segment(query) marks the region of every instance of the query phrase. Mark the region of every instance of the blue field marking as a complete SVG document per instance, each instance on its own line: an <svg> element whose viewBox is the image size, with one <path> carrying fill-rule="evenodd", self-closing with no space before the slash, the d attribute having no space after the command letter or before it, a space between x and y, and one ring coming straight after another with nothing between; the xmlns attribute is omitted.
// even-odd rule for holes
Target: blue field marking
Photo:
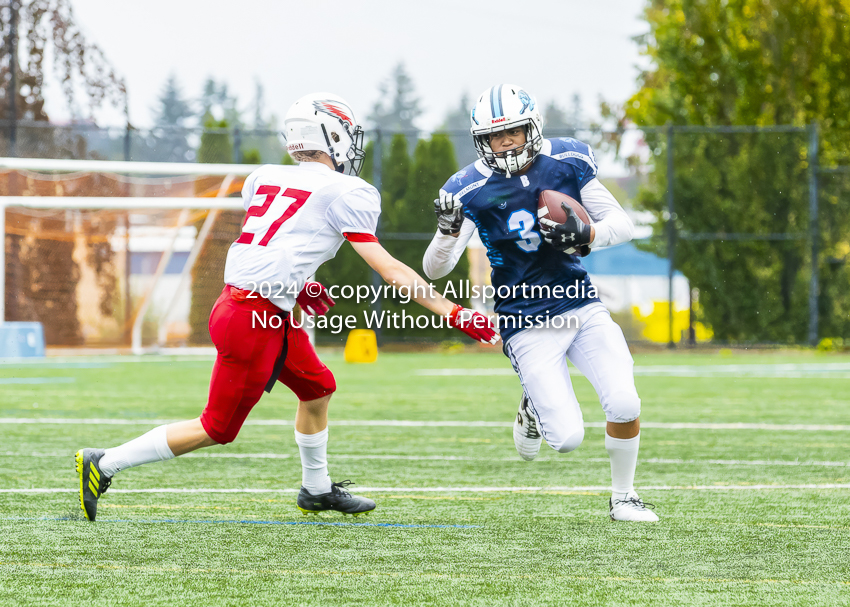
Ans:
<svg viewBox="0 0 850 607"><path fill-rule="evenodd" d="M28 377L26 378L0 378L0 384L46 384L63 383L61 384L74 383L77 379L73 377Z"/></svg>
<svg viewBox="0 0 850 607"><path fill-rule="evenodd" d="M245 524L268 525L299 525L322 526L353 527L369 527L427 529L473 529L481 527L474 525L434 525L387 523L360 523L312 521L275 521L253 520L189 520L167 519L141 519L137 520L117 519L98 519L98 522L107 523L135 523L156 524L160 523L175 524ZM0 520L11 521L71 521L82 520L65 517L52 518L46 517L4 517Z"/></svg>
<svg viewBox="0 0 850 607"><path fill-rule="evenodd" d="M114 364L101 362L81 361L51 361L42 359L30 360L15 358L0 358L0 368L5 367L33 368L44 369L100 369L111 368Z"/></svg>

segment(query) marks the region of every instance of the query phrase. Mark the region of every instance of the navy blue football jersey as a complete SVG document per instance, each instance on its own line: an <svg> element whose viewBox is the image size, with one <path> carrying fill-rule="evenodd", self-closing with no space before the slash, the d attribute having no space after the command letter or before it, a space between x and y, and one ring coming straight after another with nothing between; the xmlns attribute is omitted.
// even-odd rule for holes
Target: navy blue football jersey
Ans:
<svg viewBox="0 0 850 607"><path fill-rule="evenodd" d="M544 140L543 148L526 173L508 178L492 171L480 160L459 171L443 186L443 190L460 196L465 216L475 223L492 268L492 284L496 291L495 305L503 340L507 340L518 331L540 323L545 319L599 300L579 257L554 250L542 237L537 217L539 196L543 190L554 190L564 193L581 202L581 189L596 176L597 168L592 151L588 145L570 137Z"/></svg>

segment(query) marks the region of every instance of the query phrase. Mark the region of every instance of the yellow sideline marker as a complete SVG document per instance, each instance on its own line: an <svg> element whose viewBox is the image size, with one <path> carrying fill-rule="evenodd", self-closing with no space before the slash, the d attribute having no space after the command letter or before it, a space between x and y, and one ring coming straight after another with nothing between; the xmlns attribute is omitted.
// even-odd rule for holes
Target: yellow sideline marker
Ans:
<svg viewBox="0 0 850 607"><path fill-rule="evenodd" d="M367 329L354 329L349 332L344 351L344 360L349 363L372 363L377 360L378 350L375 331Z"/></svg>

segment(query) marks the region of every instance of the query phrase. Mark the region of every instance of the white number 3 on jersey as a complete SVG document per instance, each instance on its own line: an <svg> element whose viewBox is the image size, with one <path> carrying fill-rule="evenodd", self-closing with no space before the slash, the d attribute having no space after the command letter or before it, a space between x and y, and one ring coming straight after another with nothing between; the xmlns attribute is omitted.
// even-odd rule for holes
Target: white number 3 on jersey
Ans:
<svg viewBox="0 0 850 607"><path fill-rule="evenodd" d="M523 209L513 212L508 219L508 230L512 232L519 231L519 238L516 242L517 246L522 250L526 252L534 252L538 250L541 244L541 237L539 233L533 230L535 223L535 217L528 211Z"/></svg>

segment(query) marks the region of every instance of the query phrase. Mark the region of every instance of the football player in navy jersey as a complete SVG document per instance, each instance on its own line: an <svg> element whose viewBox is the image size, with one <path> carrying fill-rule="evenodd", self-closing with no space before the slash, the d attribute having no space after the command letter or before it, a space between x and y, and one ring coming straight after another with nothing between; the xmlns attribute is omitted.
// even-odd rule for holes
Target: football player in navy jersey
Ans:
<svg viewBox="0 0 850 607"><path fill-rule="evenodd" d="M605 444L611 462L612 488L609 511L612 520L657 522L658 517L636 493L633 486L640 441L640 402L633 379L633 361L623 334L598 297L580 260L593 249L624 243L632 239L634 226L627 214L597 178L597 165L590 146L572 138L543 139L542 120L534 98L520 87L502 83L483 92L471 112L471 134L480 159L448 179L435 202L439 228L423 259L425 274L433 280L450 273L476 230L487 251L504 349L521 381L523 392L513 432L515 445L523 460L535 459L543 439L561 454L578 448L584 437L583 416L572 387L566 358L592 382L607 418ZM566 206L567 221L561 225L545 218L538 220L538 200L543 190L556 190L580 202L593 221L588 225Z"/></svg>

